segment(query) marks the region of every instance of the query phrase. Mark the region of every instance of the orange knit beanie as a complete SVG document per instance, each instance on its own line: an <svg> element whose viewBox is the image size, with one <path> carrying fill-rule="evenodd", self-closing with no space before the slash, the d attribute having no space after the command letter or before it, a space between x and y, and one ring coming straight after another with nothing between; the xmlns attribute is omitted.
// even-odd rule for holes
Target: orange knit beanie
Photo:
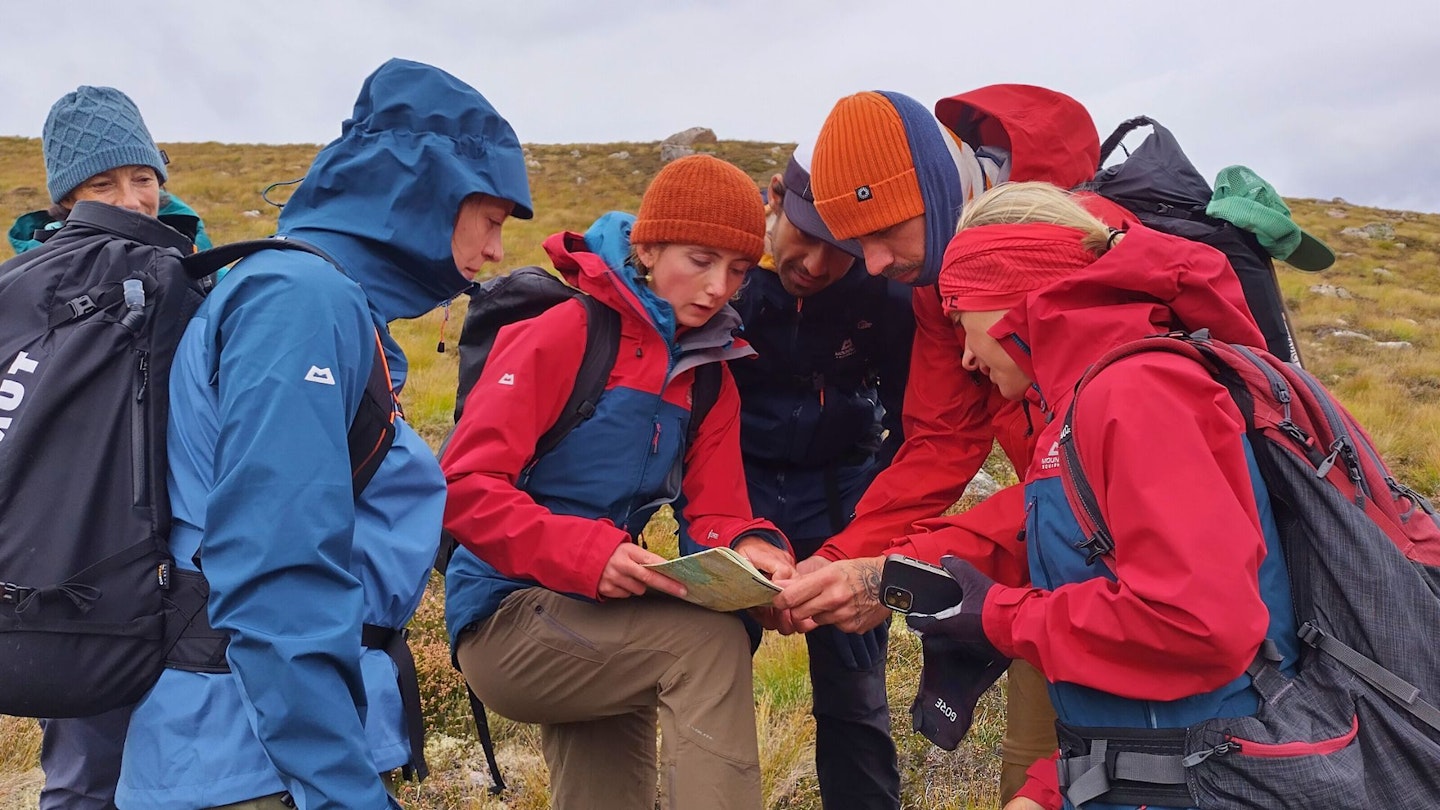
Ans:
<svg viewBox="0 0 1440 810"><path fill-rule="evenodd" d="M840 99L828 116L815 143L811 170L815 207L836 238L849 239L876 232L923 214L925 206L904 123L894 104L879 92L862 92Z"/></svg>
<svg viewBox="0 0 1440 810"><path fill-rule="evenodd" d="M765 213L757 184L738 167L710 155L690 155L669 163L652 180L643 197L630 235L633 245L692 244L741 252L753 262L758 262L764 251Z"/></svg>

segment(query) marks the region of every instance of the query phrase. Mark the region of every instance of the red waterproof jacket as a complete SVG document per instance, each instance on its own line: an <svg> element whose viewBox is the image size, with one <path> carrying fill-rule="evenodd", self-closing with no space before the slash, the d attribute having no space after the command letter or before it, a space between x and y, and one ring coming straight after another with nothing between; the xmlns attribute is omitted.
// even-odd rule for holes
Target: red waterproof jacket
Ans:
<svg viewBox="0 0 1440 810"><path fill-rule="evenodd" d="M1053 417L1040 432L1037 451L1026 474L1027 544L1035 588L998 586L988 595L983 612L985 634L1002 653L1030 661L1047 677L1060 720L1081 726L1182 727L1210 716L1244 715L1255 709L1245 670L1265 637L1276 639L1289 660L1294 632L1282 557L1270 549L1278 543L1246 446L1243 420L1223 386L1190 360L1158 352L1136 356L1109 368L1088 386L1074 418L1074 439L1112 532L1116 550L1100 564L1088 565L1076 542L1085 538L1060 486L1059 434L1078 379L1109 349L1147 335L1207 328L1216 340L1256 345L1264 343L1223 255L1207 247L1146 229L1133 229L1111 252L1074 276L1033 293L990 330L1038 386L1029 393L1032 405ZM1042 767L1031 771L1051 779L1055 771Z"/></svg>
<svg viewBox="0 0 1440 810"><path fill-rule="evenodd" d="M957 501L997 441L1022 476L1036 438L1021 405L1004 401L985 378L962 368L964 331L943 312L937 286L926 286L912 292L916 327L903 415L905 441L891 465L877 477L859 503L852 523L820 548L817 554L832 560L880 555L916 521L936 518ZM1099 158L1099 136L1086 110L1074 100L1045 89L1026 85L995 85L939 101L935 115L969 144L1001 146L1011 151L1009 181L1040 180L1068 189L1093 178ZM1007 497L988 509L987 524L1008 527L1012 539L1022 525L1023 513L1017 508L1001 514L1000 507L1019 505L1019 497ZM1089 197L1092 213L1117 226L1133 221L1131 214L1101 198ZM944 532L920 542L919 557L934 560L949 542ZM934 535L947 524L930 524L925 533ZM951 539L961 543L966 530Z"/></svg>
<svg viewBox="0 0 1440 810"><path fill-rule="evenodd" d="M447 620L453 632L488 616L508 592L534 583L561 592L597 599L600 575L615 548L637 536L656 509L684 492L686 518L696 541L708 546L729 545L746 534L757 534L785 548L784 536L767 520L753 518L747 496L739 442L739 397L728 369L723 372L721 389L692 446L686 446L691 389L697 365L754 353L730 333L740 320L728 307L704 326L684 332L673 345L632 288L574 232L550 237L544 245L559 272L570 282L617 311L622 318L618 357L594 415L570 432L551 452L531 464L537 439L556 421L577 377L585 344L585 310L577 300L558 305L538 317L502 328L441 463L450 487L444 523L461 544L447 576Z"/></svg>

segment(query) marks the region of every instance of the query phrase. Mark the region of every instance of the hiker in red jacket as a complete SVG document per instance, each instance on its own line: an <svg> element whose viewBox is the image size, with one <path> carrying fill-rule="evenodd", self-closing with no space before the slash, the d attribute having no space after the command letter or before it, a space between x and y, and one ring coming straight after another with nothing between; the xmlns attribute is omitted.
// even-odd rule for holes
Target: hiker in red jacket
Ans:
<svg viewBox="0 0 1440 810"><path fill-rule="evenodd" d="M724 361L755 354L735 333L741 320L728 303L763 250L764 212L755 184L741 169L710 156L696 154L666 165L646 190L637 217L613 211L584 233L556 233L544 245L560 275L620 315L618 358L591 415L537 459L536 441L553 424L570 395L586 344L585 309L577 298L501 330L441 462L449 487L444 524L460 544L447 568L446 617L456 661L474 692L491 710L517 721L538 723L554 808L633 808L654 806L657 777L656 722L662 726L663 807L756 808L762 800L748 638L739 618L666 597L684 595L683 585L642 566L664 560L637 540L657 508L682 496L690 536L706 546L729 546L771 576L793 575L793 554L778 528L750 513L741 458L739 396ZM689 442L693 386L701 372L719 372L719 395Z"/></svg>
<svg viewBox="0 0 1440 810"><path fill-rule="evenodd" d="M1002 492L972 511L911 529L915 522L937 518L958 500L997 441L1022 476L1032 450L1035 431L1023 407L1000 396L987 379L960 366L965 333L944 314L935 284L944 251L966 202L1005 180L1041 180L1069 188L1094 177L1100 141L1087 111L1071 97L1046 89L1023 85L993 85L939 101L933 115L913 99L896 93L863 92L838 101L815 145L812 180L818 212L837 238L858 240L869 272L912 284L916 331L903 415L905 441L889 468L879 474L859 503L853 522L797 567L802 575L776 600L777 607L789 610L779 629L803 629L812 621L859 633L889 618L877 595L882 555L892 550L935 561L942 553L961 554L1013 585L1029 582L1023 550L1015 541L1024 519L1018 490ZM1053 716L1039 676L1021 661L1010 672L1002 793L1007 798L1020 788L1026 767L1054 749ZM1095 208L1117 224L1127 216L1123 210L1095 197Z"/></svg>
<svg viewBox="0 0 1440 810"><path fill-rule="evenodd" d="M972 203L946 253L939 283L943 309L967 330L963 365L986 376L1006 400L1027 402L1044 419L1025 479L1026 537L1034 587L1007 587L964 560L946 557L944 566L963 588L962 602L942 618L911 617L911 627L958 641L991 646L1005 657L1023 658L1038 667L1049 682L1069 758L1035 766L1026 796L1045 807L1192 807L1185 784L1114 787L1116 754L1125 756L1160 754L1158 732L1173 728L1183 744L1185 728L1208 718L1249 716L1260 704L1247 670L1265 639L1273 640L1281 674L1292 675L1298 653L1290 588L1270 500L1246 435L1246 422L1225 387L1197 362L1160 351L1127 358L1096 377L1067 421L1077 382L1104 354L1121 344L1170 331L1208 329L1214 340L1261 347L1264 342L1224 255L1206 246L1140 227L1125 233L1109 228L1053 185L1026 183L998 187ZM1064 441L1074 440L1110 527L1113 549L1095 549L1063 490L1059 451ZM1063 802L1056 783L1068 785Z"/></svg>

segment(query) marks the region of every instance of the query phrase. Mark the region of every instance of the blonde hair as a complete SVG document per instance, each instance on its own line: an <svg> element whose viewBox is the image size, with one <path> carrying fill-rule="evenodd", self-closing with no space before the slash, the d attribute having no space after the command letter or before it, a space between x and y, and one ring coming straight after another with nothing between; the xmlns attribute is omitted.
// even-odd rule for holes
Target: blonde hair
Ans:
<svg viewBox="0 0 1440 810"><path fill-rule="evenodd" d="M989 225L1043 223L1072 228L1082 232L1081 247L1098 257L1107 252L1117 232L1107 226L1078 203L1072 195L1049 183L1032 181L999 184L966 205L957 228L957 233L968 228Z"/></svg>

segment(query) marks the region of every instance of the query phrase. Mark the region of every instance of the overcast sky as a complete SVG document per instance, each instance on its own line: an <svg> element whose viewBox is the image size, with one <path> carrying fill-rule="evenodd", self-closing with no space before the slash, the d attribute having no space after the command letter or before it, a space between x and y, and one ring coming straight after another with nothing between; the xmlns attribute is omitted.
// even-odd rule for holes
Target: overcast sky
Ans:
<svg viewBox="0 0 1440 810"><path fill-rule="evenodd" d="M995 82L1049 85L1087 105L1103 137L1123 119L1144 113L1167 125L1208 178L1228 163L1248 163L1287 196L1338 197L1360 204L1440 212L1440 0L1121 2L1109 0L920 0L570 0L233 0L69 0L34 7L0 25L0 134L38 136L50 103L79 84L113 84L135 98L157 140L323 144L336 136L364 76L390 56L435 63L482 90L528 143L651 141L693 125L711 126L722 139L809 140L837 98L863 89L898 90L929 104L941 97Z"/></svg>

